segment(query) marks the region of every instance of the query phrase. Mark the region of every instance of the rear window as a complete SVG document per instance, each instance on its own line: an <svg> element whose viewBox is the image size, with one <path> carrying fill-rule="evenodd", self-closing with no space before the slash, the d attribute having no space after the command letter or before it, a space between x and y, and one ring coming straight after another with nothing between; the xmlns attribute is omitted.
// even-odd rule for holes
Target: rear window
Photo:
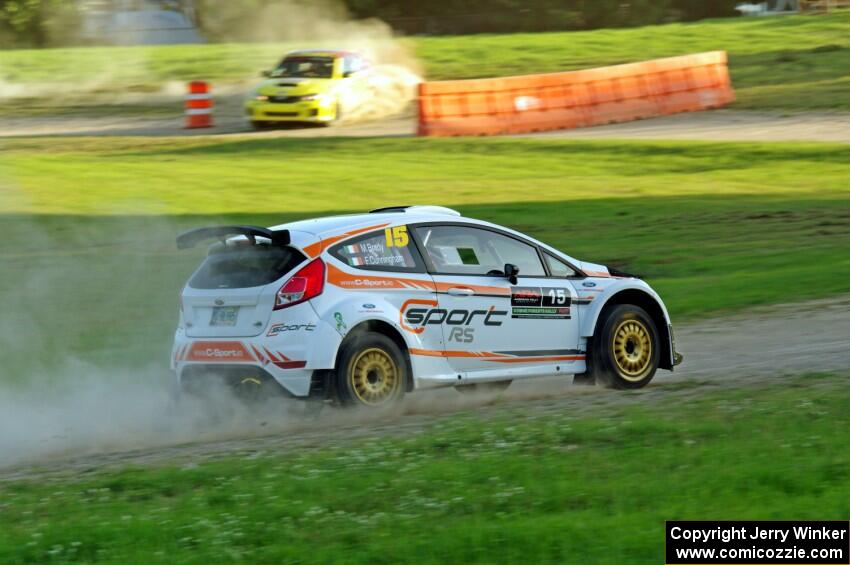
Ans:
<svg viewBox="0 0 850 565"><path fill-rule="evenodd" d="M295 248L266 245L246 245L229 247L212 251L189 281L189 287L200 289L217 289L240 288L263 286L281 278L304 260L305 256Z"/></svg>

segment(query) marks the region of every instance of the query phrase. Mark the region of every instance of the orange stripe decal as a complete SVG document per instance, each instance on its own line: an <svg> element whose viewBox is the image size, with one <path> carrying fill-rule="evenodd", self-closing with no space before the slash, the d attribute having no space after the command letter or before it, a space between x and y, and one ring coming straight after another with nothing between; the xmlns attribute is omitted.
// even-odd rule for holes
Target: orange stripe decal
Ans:
<svg viewBox="0 0 850 565"><path fill-rule="evenodd" d="M489 295L510 296L511 292L509 288L495 286L473 285L451 282L434 282L430 280L415 279L398 277L368 275L359 273L353 274L343 271L329 262L326 267L328 271L327 278L328 283L347 289L373 290L380 289L404 289L425 290L433 292L446 292L451 288L467 288L478 294Z"/></svg>
<svg viewBox="0 0 850 565"><path fill-rule="evenodd" d="M454 356L459 357L470 357L474 356L473 354L464 352L453 352L441 350L430 350L414 348L410 348L409 353L414 355L434 357L450 357ZM452 353L457 353L457 355L452 355Z"/></svg>
<svg viewBox="0 0 850 565"><path fill-rule="evenodd" d="M432 350L412 348L408 352L413 355L449 358L480 358L488 362L507 363L529 363L542 362L565 361L578 361L585 360L586 356L582 355L542 356L530 356L526 357L516 356L491 352L481 352L450 350Z"/></svg>
<svg viewBox="0 0 850 565"><path fill-rule="evenodd" d="M449 350L431 350L411 348L409 351L413 355L440 357L473 358L507 358L507 355L489 352L480 352Z"/></svg>
<svg viewBox="0 0 850 565"><path fill-rule="evenodd" d="M451 288L467 288L472 290L477 294L492 294L510 296L511 292L510 288L495 286L475 285L471 285L463 283L437 282L435 284L437 292L447 292Z"/></svg>
<svg viewBox="0 0 850 565"><path fill-rule="evenodd" d="M428 281L395 277L376 276L363 274L352 274L344 272L329 262L327 265L327 280L329 284L348 289L374 290L379 289L383 290L390 289L414 289L434 291L433 284Z"/></svg>
<svg viewBox="0 0 850 565"><path fill-rule="evenodd" d="M322 253L327 248L335 243L354 236L373 230L379 229L389 225L389 223L384 223L376 225L349 231L340 235L324 238L317 242L303 248L303 250L311 259L316 257Z"/></svg>

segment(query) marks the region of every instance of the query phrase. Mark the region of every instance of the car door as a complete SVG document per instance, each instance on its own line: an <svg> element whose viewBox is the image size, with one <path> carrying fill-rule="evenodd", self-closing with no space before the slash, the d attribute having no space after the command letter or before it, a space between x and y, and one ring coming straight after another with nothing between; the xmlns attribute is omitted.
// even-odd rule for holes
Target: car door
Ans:
<svg viewBox="0 0 850 565"><path fill-rule="evenodd" d="M578 324L570 312L575 291L567 280L550 278L537 247L513 235L490 228L460 224L423 224L415 228L416 237L436 286L440 311L429 314L428 325L441 325L444 338L444 355L455 370L471 380L567 373L572 365L584 360L578 351ZM513 285L502 272L507 262L519 266L519 276Z"/></svg>

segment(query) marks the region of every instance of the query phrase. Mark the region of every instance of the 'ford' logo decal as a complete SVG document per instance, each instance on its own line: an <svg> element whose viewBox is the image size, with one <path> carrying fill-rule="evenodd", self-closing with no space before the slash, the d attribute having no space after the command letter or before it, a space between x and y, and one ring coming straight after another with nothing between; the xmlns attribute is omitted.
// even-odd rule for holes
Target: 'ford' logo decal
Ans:
<svg viewBox="0 0 850 565"><path fill-rule="evenodd" d="M367 303L368 304L363 304L363 308L368 309L374 309L376 305Z"/></svg>
<svg viewBox="0 0 850 565"><path fill-rule="evenodd" d="M588 281L589 282L586 282L582 283L582 286L587 287L595 287L596 285L596 283Z"/></svg>

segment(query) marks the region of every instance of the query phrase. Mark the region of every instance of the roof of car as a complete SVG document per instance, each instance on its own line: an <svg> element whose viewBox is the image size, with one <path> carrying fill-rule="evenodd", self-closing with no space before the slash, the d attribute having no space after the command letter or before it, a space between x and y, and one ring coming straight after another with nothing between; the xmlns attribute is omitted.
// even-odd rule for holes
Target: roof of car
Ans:
<svg viewBox="0 0 850 565"><path fill-rule="evenodd" d="M341 241L370 231L401 224L410 224L426 222L459 222L482 226L496 227L503 232L512 233L521 238L541 245L544 249L583 269L602 271L606 267L590 263L580 261L553 247L512 229L480 220L462 216L458 211L440 206L421 205L417 206L394 206L376 209L366 213L329 216L292 222L271 227L270 230L289 230L295 234L301 232L300 238L306 236L308 240Z"/></svg>
<svg viewBox="0 0 850 565"><path fill-rule="evenodd" d="M306 56L329 57L342 57L348 55L356 55L357 53L349 50L333 49L310 49L306 50L299 50L290 52L286 54L286 57L295 56Z"/></svg>
<svg viewBox="0 0 850 565"><path fill-rule="evenodd" d="M461 216L459 212L448 208L437 206L396 206L373 210L367 213L330 216L293 222L272 227L273 230L282 229L298 230L318 234L324 234L328 232L355 230L364 226L372 226L376 228L401 222L406 223L436 221L475 221Z"/></svg>

